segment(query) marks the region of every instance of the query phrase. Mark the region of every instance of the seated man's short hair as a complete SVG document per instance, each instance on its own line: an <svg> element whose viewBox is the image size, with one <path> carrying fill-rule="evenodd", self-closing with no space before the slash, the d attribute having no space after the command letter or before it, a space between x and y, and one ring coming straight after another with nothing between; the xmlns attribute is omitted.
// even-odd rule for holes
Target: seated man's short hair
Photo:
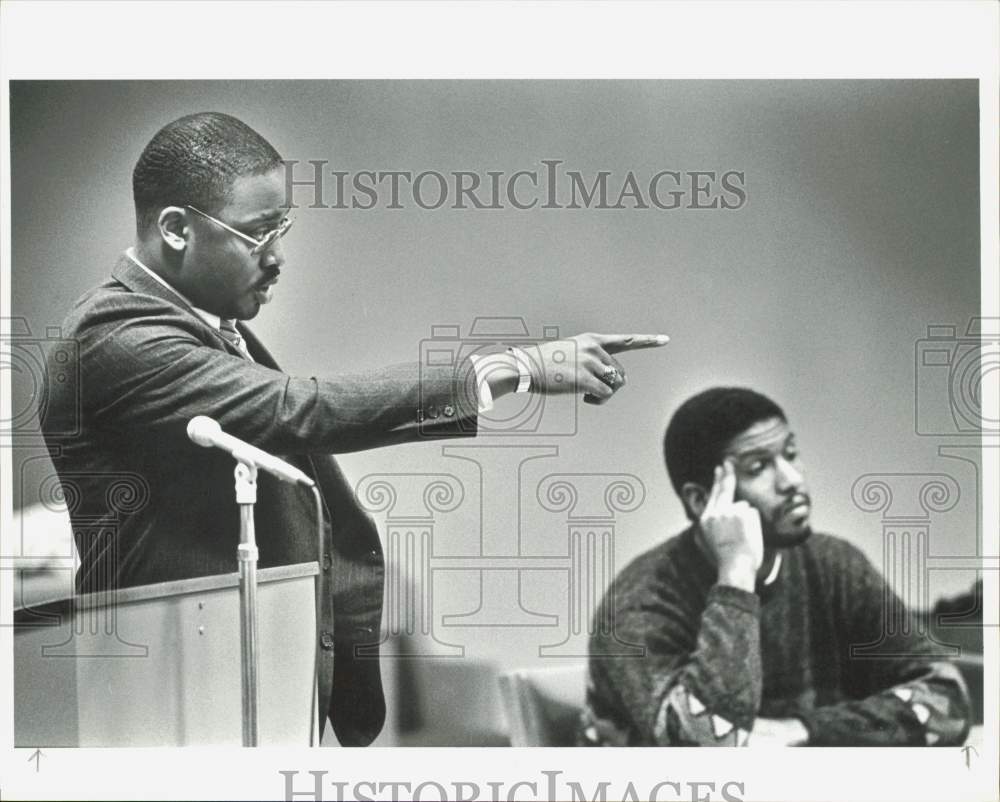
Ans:
<svg viewBox="0 0 1000 802"><path fill-rule="evenodd" d="M684 483L693 482L707 488L711 487L714 469L721 461L724 448L735 437L757 422L771 418L786 420L783 410L774 401L755 391L739 387L714 387L697 394L684 402L672 416L664 437L664 454L671 483L679 496Z"/></svg>

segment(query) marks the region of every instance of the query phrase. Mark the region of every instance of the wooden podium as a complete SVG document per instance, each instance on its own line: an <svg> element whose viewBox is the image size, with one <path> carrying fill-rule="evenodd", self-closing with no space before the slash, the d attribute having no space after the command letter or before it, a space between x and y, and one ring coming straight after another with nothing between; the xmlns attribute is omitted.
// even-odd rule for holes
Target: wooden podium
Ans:
<svg viewBox="0 0 1000 802"><path fill-rule="evenodd" d="M15 745L23 747L66 746L95 747L241 745L240 605L237 572L60 599L14 610ZM316 562L258 570L259 716L261 745L308 746L317 714L314 696Z"/></svg>

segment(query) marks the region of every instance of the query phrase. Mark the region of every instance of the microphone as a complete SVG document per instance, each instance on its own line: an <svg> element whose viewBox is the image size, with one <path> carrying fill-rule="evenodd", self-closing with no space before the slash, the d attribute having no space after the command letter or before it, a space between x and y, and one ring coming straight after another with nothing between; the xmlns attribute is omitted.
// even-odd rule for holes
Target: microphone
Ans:
<svg viewBox="0 0 1000 802"><path fill-rule="evenodd" d="M187 426L187 435L196 444L203 447L215 447L226 451L238 461L251 464L269 473L286 482L314 487L316 483L302 471L287 462L222 431L220 424L212 418L205 416L196 416L190 420Z"/></svg>

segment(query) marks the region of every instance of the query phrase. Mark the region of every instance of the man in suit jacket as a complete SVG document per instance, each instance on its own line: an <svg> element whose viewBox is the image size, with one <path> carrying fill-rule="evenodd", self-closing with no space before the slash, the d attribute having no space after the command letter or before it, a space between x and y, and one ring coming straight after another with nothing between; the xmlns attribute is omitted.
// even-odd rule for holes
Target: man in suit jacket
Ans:
<svg viewBox="0 0 1000 802"><path fill-rule="evenodd" d="M179 119L161 129L144 149L132 176L137 219L137 244L121 257L110 278L83 296L65 321L63 334L79 347L79 387L65 380L67 373L50 357L42 426L67 499L81 564L77 577L78 591L89 592L234 571L240 523L233 495L233 459L220 451L200 449L186 437L186 425L194 415L211 415L228 433L291 461L317 482L324 502L324 541L317 550L314 503L308 490L259 473L256 517L261 567L319 560L318 622L320 721L330 716L338 740L345 745L368 745L380 730L386 714L377 659L384 566L377 532L330 454L431 438L475 435L477 414L496 397L513 391L582 392L600 404L624 384L624 371L611 354L627 349L662 345L663 337L588 335L539 346L532 358L513 350L454 367L409 364L326 379L288 377L242 322L253 318L270 297L284 261L280 240L289 227L283 163L275 149L254 130L227 114L203 113ZM574 354L575 364L556 364L559 352ZM573 378L570 382L550 378L556 367Z"/></svg>

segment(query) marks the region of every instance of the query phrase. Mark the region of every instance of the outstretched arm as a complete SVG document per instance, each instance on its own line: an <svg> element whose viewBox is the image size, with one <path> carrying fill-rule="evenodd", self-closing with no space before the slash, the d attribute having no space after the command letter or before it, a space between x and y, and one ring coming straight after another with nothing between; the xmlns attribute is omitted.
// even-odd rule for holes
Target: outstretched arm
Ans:
<svg viewBox="0 0 1000 802"><path fill-rule="evenodd" d="M475 433L478 404L475 374L471 362L446 367L409 364L324 378L294 377L224 352L202 340L201 323L185 310L152 296L132 292L125 298L106 299L91 310L79 332L82 384L79 401L94 421L119 435L140 430L145 437L168 431L171 437L182 437L187 420L199 414L216 418L224 430L259 447L280 454L347 452L427 438ZM639 335L583 335L531 347L537 354L537 369L532 369L533 393L577 392L606 401L624 382L602 379L618 350L665 345L666 337ZM508 356L499 358L487 377L498 396L517 387L517 364ZM63 392L66 405L77 404L77 397ZM571 359L557 362L558 352Z"/></svg>

